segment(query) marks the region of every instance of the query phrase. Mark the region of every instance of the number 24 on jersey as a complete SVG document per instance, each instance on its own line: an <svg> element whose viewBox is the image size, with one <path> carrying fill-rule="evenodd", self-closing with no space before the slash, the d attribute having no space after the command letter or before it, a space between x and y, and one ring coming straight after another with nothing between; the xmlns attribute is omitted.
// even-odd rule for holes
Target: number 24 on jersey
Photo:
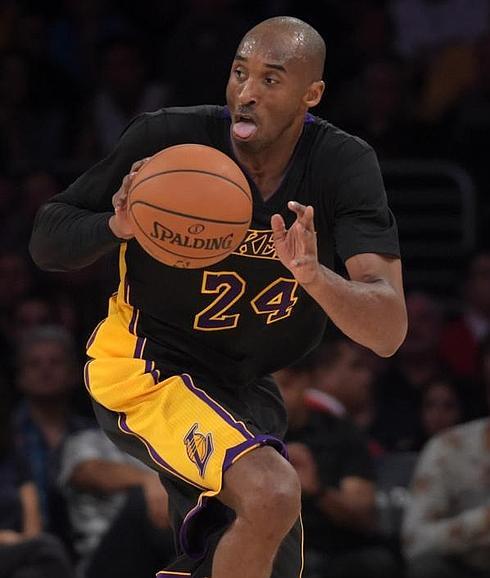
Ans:
<svg viewBox="0 0 490 578"><path fill-rule="evenodd" d="M201 292L205 294L215 294L216 298L204 309L195 316L194 329L205 331L221 330L235 328L239 322L240 313L232 313L233 305L238 302L245 292L246 282L235 272L214 272L204 271ZM298 299L295 295L298 284L294 279L288 279L280 277L267 286L252 299L250 304L256 314L263 315L267 324L273 323L289 316Z"/></svg>

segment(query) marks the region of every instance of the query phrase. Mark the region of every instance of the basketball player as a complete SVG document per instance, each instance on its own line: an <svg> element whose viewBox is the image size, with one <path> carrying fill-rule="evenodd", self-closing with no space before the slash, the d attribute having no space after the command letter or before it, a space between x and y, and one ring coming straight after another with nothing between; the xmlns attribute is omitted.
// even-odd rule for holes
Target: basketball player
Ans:
<svg viewBox="0 0 490 578"><path fill-rule="evenodd" d="M121 280L118 292L110 298L108 317L97 327L89 341L85 379L102 428L121 447L158 470L169 495L179 552L176 564L158 574L159 578L178 576L222 578L298 578L302 572L302 542L300 522L300 488L295 471L288 462L281 439L286 427L285 408L268 374L297 360L320 341L328 316L346 335L383 356L393 355L406 334L406 319L396 226L389 210L375 153L367 144L307 112L322 99L325 43L310 25L289 16L264 20L244 36L235 55L227 87L227 105L168 109L140 116L128 127L114 151L39 210L31 242L32 257L42 269L59 270L82 268L114 248L119 247ZM165 147L190 142L213 146L236 160L247 174L254 196L253 224L241 246L225 260L204 270L176 269L159 264L138 246L126 210L126 195L132 178L148 157ZM335 251L344 260L350 279L345 279L332 270Z"/></svg>

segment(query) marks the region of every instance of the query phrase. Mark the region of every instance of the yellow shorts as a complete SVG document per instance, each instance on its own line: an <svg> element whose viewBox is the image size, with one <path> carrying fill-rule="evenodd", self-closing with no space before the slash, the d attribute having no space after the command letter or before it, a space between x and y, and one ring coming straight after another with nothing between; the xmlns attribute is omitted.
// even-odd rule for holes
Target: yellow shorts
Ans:
<svg viewBox="0 0 490 578"><path fill-rule="evenodd" d="M206 537L201 517L198 532L191 529L209 500L221 491L223 474L233 463L248 452L262 445L271 445L285 455L280 429L285 425L284 409L273 383L258 383L247 392L224 391L213 385L212 378L195 377L188 374L164 375L161 362L151 358L151 348L146 339L137 334L138 312L129 305L120 291L111 297L108 316L95 330L87 345L88 360L84 373L86 386L92 398L100 425L118 446L146 463L160 473L175 510L174 529L179 531L182 552L196 559L203 556L206 545ZM223 522L231 519L218 507L225 508L220 504L214 506L213 523L222 516ZM274 427L272 416L279 416L280 427Z"/></svg>

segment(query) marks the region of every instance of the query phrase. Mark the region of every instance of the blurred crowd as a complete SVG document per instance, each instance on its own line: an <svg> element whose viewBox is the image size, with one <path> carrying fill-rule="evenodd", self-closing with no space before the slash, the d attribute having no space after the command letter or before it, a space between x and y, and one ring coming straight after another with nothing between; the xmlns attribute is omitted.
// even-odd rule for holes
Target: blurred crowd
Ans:
<svg viewBox="0 0 490 578"><path fill-rule="evenodd" d="M484 0L143 0L0 0L0 383L2 399L0 421L0 578L101 578L150 577L172 557L173 546L168 524L166 496L155 474L120 452L96 428L89 399L83 388L84 343L102 316L116 282L116 255L110 255L84 271L46 274L35 269L26 249L35 213L42 204L110 150L128 121L141 112L175 105L224 104L224 87L236 45L244 32L261 19L282 14L298 16L316 27L327 41L326 96L315 112L372 143L381 159L442 159L462 167L474 182L477 203L476 244L455 281L437 295L411 281L411 270L405 269L410 333L397 355L382 360L330 329L321 347L306 360L275 375L290 415L289 450L303 487L306 561L304 578L406 577L411 578L480 578L490 574L490 248L487 224L490 214L487 143L490 132L490 1Z"/></svg>

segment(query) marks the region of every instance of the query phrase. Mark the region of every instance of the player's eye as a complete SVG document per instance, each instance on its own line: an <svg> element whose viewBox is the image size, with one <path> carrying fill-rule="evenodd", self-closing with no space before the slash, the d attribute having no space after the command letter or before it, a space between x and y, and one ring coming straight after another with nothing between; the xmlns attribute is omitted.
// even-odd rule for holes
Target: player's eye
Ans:
<svg viewBox="0 0 490 578"><path fill-rule="evenodd" d="M278 80L276 78L272 77L266 77L265 79L265 83L268 85L274 85L278 83Z"/></svg>
<svg viewBox="0 0 490 578"><path fill-rule="evenodd" d="M245 74L243 70L239 68L235 68L234 70L234 74L235 76L238 80L242 80L244 78Z"/></svg>

